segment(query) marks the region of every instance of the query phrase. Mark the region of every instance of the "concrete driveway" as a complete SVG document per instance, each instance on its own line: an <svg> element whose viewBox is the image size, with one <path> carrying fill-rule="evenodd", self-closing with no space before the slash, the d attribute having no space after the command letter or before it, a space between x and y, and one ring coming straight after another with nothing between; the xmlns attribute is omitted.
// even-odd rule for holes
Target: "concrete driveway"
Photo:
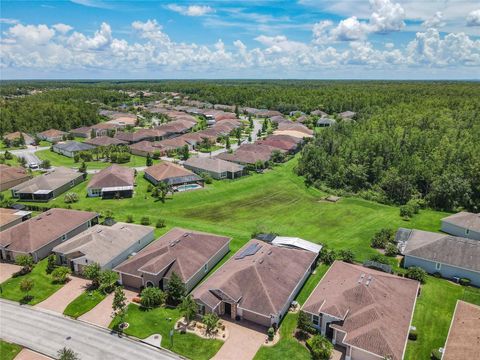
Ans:
<svg viewBox="0 0 480 360"><path fill-rule="evenodd" d="M25 348L21 350L21 351L15 358L15 360L51 360L52 358L46 356L28 349Z"/></svg>
<svg viewBox="0 0 480 360"><path fill-rule="evenodd" d="M34 306L41 308L49 310L63 314L63 312L70 302L71 302L84 292L90 283L90 281L81 278L75 277L70 277L70 281L48 298Z"/></svg>
<svg viewBox="0 0 480 360"><path fill-rule="evenodd" d="M78 318L79 320L87 322L107 329L112 320L111 313L112 315L112 305L114 296L113 292L107 296L107 297L91 310ZM131 302L134 297L138 296L138 293L133 291L124 289L124 292L127 298L127 305Z"/></svg>
<svg viewBox="0 0 480 360"><path fill-rule="evenodd" d="M212 359L213 360L252 360L260 347L265 341L267 337L266 333L267 329L247 321L234 322L222 318L222 321L227 328L229 335L224 344Z"/></svg>
<svg viewBox="0 0 480 360"><path fill-rule="evenodd" d="M25 305L22 306L16 303L2 299L0 299L0 337L6 341L18 344L51 357L56 357L58 350L64 347L68 347L78 354L81 360L132 360L154 360L180 359L177 355L164 350L155 348L124 336L121 337L107 330L65 317L49 311Z"/></svg>
<svg viewBox="0 0 480 360"><path fill-rule="evenodd" d="M21 268L22 267L14 264L6 263L0 263L0 283L2 283L7 280L11 278L14 273L18 272Z"/></svg>

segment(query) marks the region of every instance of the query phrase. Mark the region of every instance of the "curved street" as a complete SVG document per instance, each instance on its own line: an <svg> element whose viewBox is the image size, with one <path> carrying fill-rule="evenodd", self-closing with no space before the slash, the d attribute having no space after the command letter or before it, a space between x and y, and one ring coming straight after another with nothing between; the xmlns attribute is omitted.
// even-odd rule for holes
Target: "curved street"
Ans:
<svg viewBox="0 0 480 360"><path fill-rule="evenodd" d="M82 360L96 359L113 360L144 360L157 359L161 360L180 359L180 357L164 350L158 349L126 337L121 337L105 329L82 322L74 320L43 310L36 309L29 306L23 306L1 299L0 304L0 338L20 345L41 353L55 358L59 349L65 346L76 352Z"/></svg>

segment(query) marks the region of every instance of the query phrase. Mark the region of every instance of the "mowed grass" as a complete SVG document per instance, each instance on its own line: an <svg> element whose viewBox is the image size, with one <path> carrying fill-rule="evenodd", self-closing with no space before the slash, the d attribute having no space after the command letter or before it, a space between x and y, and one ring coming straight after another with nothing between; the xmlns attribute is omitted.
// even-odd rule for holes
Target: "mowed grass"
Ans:
<svg viewBox="0 0 480 360"><path fill-rule="evenodd" d="M16 344L6 342L6 341L0 339L0 359L5 360L13 360L18 354L22 349L22 347Z"/></svg>
<svg viewBox="0 0 480 360"><path fill-rule="evenodd" d="M102 301L108 295L98 290L87 290L70 303L64 310L64 315L71 316L69 317L77 318L86 313L92 309Z"/></svg>
<svg viewBox="0 0 480 360"><path fill-rule="evenodd" d="M77 163L74 162L74 159L54 152L48 149L36 152L36 154L40 160L49 160L52 166L60 166L72 168L79 168L81 165L81 160ZM146 165L146 158L134 155L131 155L130 161L121 165L129 167L141 167ZM108 162L98 161L90 161L86 163L88 169L100 169L108 167L113 164Z"/></svg>
<svg viewBox="0 0 480 360"><path fill-rule="evenodd" d="M443 279L438 279L432 276L429 276L426 284L422 285L421 295L417 300L412 326L416 326L418 334L418 339L414 341L409 340L405 357L406 360L429 359L431 351L444 346L456 304L457 300L461 300L480 305L480 289L471 287L463 287Z"/></svg>
<svg viewBox="0 0 480 360"><path fill-rule="evenodd" d="M167 308L156 308L148 311L135 304L129 304L125 321L129 323L129 327L123 331L127 334L142 339L154 334L161 334L162 338L161 346L193 360L207 360L214 356L223 344L223 341L212 339L205 339L191 333L182 334L175 331L173 337L173 347L169 337L169 332L173 329L176 322L181 316L179 310ZM118 317L112 321L109 327L115 330L119 323Z"/></svg>
<svg viewBox="0 0 480 360"><path fill-rule="evenodd" d="M35 265L31 273L13 278L7 280L1 284L2 292L0 293L0 297L14 301L23 302L26 294L20 290L20 284L23 279L28 278L33 280L34 285L32 290L28 294L30 299L27 303L31 305L34 305L44 300L61 288L64 284L55 283L50 275L46 274L47 259L44 259Z"/></svg>

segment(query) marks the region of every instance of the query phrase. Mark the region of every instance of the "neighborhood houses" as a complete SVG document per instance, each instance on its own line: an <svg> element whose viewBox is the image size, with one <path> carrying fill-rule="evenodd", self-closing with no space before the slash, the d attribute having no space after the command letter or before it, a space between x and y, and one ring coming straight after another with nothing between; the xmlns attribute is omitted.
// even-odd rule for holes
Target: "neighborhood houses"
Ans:
<svg viewBox="0 0 480 360"><path fill-rule="evenodd" d="M93 175L87 187L87 192L89 197L101 197L102 199L123 198L130 198L133 196L135 176L135 171L134 169L114 164L104 169Z"/></svg>

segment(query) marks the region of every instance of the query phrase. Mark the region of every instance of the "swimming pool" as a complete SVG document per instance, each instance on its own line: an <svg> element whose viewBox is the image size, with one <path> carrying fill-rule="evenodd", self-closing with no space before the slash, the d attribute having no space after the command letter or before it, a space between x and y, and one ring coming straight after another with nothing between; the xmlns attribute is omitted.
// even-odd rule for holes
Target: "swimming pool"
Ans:
<svg viewBox="0 0 480 360"><path fill-rule="evenodd" d="M202 186L197 184L187 184L185 185L181 185L177 187L176 188L177 191L180 192L192 190L198 189L203 187Z"/></svg>

